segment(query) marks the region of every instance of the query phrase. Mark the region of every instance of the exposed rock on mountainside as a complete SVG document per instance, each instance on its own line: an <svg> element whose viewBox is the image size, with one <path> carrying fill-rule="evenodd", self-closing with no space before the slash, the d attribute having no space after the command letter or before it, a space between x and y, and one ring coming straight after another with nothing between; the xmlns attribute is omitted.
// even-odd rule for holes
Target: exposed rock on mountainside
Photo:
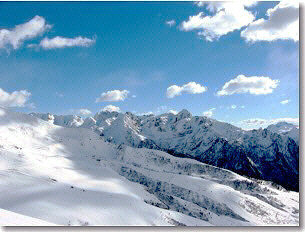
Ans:
<svg viewBox="0 0 305 232"><path fill-rule="evenodd" d="M246 176L264 180L269 180L281 185L288 189L298 191L299 174L298 167L299 158L298 133L295 133L296 128L289 130L293 132L294 137L289 133L283 131L283 129L279 130L277 126L270 126L266 129L262 129L247 131L229 124L205 117L193 116L187 110L183 110L176 115L169 113L156 116L152 115L137 116L128 112L124 114L116 112L99 112L92 118L85 119L84 123L80 124L75 123L75 118L70 122L61 119L66 116L59 116L53 115L54 119L53 123L61 126L90 128L110 142L117 144L124 144L130 146L139 148L143 147L165 151L175 156L193 158L199 161L219 167L228 169ZM31 114L44 119L47 117L39 114Z"/></svg>
<svg viewBox="0 0 305 232"><path fill-rule="evenodd" d="M287 191L264 181L251 180L228 170L201 163L193 159L175 157L162 151L143 148L134 148L122 144L118 145L106 142L97 134L86 128L64 128L23 113L16 113L0 108L0 208L39 219L59 225L215 225L223 226L270 225L299 225L299 205L297 192Z"/></svg>
<svg viewBox="0 0 305 232"><path fill-rule="evenodd" d="M279 122L276 124L270 125L266 128L269 130L276 133L290 137L296 141L298 144L299 140L299 126L297 126L291 123L283 122Z"/></svg>

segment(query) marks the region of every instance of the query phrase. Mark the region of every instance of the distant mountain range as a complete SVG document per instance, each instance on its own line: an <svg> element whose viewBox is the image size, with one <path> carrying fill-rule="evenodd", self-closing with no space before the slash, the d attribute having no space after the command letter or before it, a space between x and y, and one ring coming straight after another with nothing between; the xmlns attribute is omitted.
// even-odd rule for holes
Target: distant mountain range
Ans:
<svg viewBox="0 0 305 232"><path fill-rule="evenodd" d="M274 125L270 125L265 129L260 129L247 131L227 123L221 122L207 117L193 116L187 110L183 110L177 114L168 113L159 115L148 115L138 116L129 112L125 113L111 112L99 112L93 117L83 118L73 115L60 116L49 114L30 113L32 115L60 126L71 127L90 128L101 136L107 141L116 144L124 144L133 147L154 149L164 151L174 156L192 158L204 163L230 170L242 175L258 179L271 181L281 185L287 189L297 191L299 190L299 128L295 125L284 122L280 122Z"/></svg>
<svg viewBox="0 0 305 232"><path fill-rule="evenodd" d="M251 179L237 174L231 171L194 160L205 145L207 149L201 154L215 158L220 165L221 156L226 155L235 159L223 159L223 165L246 164L236 160L245 158L248 154L240 152L238 158L234 152L225 152L224 147L231 149L232 144L261 143L264 135L266 144L271 139L279 140L283 143L293 139L268 131L250 132L239 139L239 135L245 133L238 128L203 117L192 117L188 112L184 111L177 115L167 114L159 116L136 116L129 113L124 114L112 113L99 113L93 118L83 119L73 116L64 116L42 115L48 122L27 114L14 112L0 107L0 225L38 225L80 225L84 226L113 225L117 226L136 225L212 226L299 225L299 192L288 191L273 182ZM194 152L186 155L193 159L176 157L161 149L171 151L175 156L187 151ZM249 168L261 171L265 169L254 169L255 163L248 161ZM122 144L123 143L143 148L136 148ZM281 157L280 151L272 155ZM290 165L282 168L291 171ZM65 127L54 125L61 122ZM147 149L142 146L152 147L157 149ZM227 139L232 138L238 142L232 142ZM239 145L239 150L246 149ZM104 139L114 142L105 142ZM200 147L195 145L201 142Z"/></svg>

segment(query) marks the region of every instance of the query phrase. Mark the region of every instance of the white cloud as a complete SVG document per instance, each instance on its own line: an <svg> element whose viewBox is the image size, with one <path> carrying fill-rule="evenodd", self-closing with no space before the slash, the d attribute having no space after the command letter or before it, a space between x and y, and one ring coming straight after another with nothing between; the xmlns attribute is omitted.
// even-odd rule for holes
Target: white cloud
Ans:
<svg viewBox="0 0 305 232"><path fill-rule="evenodd" d="M111 102L124 101L127 97L129 93L129 91L125 90L114 90L110 91L102 93L100 97L96 99L96 102Z"/></svg>
<svg viewBox="0 0 305 232"><path fill-rule="evenodd" d="M235 78L225 83L221 90L217 92L217 95L220 96L236 94L247 93L253 94L255 95L268 94L272 93L274 89L278 86L279 80L272 80L272 79L268 77L258 76L247 77L243 75L240 75Z"/></svg>
<svg viewBox="0 0 305 232"><path fill-rule="evenodd" d="M78 110L79 114L84 115L90 115L92 112L90 110L86 109L80 109Z"/></svg>
<svg viewBox="0 0 305 232"><path fill-rule="evenodd" d="M103 112L107 112L105 111L110 112L120 112L120 108L112 105L109 105L105 106L102 110Z"/></svg>
<svg viewBox="0 0 305 232"><path fill-rule="evenodd" d="M213 113L213 111L217 108L212 108L207 111L203 112L203 116L210 117L212 117Z"/></svg>
<svg viewBox="0 0 305 232"><path fill-rule="evenodd" d="M51 25L47 24L46 21L43 17L39 16L35 16L34 18L27 22L23 24L16 25L15 28L11 29L1 29L0 32L0 48L5 48L9 46L13 46L13 49L17 49L22 45L25 40L31 39L43 34L45 31L51 28Z"/></svg>
<svg viewBox="0 0 305 232"><path fill-rule="evenodd" d="M276 118L278 119L274 119L270 120L270 124L275 124L279 122L286 122L298 125L299 123L299 118Z"/></svg>
<svg viewBox="0 0 305 232"><path fill-rule="evenodd" d="M206 87L194 82L189 82L189 83L182 86L173 85L167 88L167 97L170 98L174 98L174 97L182 94L183 93L195 94L199 94L204 92L207 91L207 87Z"/></svg>
<svg viewBox="0 0 305 232"><path fill-rule="evenodd" d="M239 124L240 124L242 128L247 129L253 129L264 128L272 124L275 124L279 122L286 122L291 123L297 125L299 125L299 118L283 118L267 119L257 118L253 118L251 119L243 120L238 123Z"/></svg>
<svg viewBox="0 0 305 232"><path fill-rule="evenodd" d="M241 32L241 36L250 42L261 41L287 40L299 41L299 2L291 0L281 1L281 2L273 8L269 9L266 14L268 17L268 19L259 19L251 23L246 29Z"/></svg>
<svg viewBox="0 0 305 232"><path fill-rule="evenodd" d="M170 110L167 112L175 115L178 114L178 111L174 110Z"/></svg>
<svg viewBox="0 0 305 232"><path fill-rule="evenodd" d="M288 99L286 100L284 100L280 102L280 103L284 105L285 104L287 104L291 101Z"/></svg>
<svg viewBox="0 0 305 232"><path fill-rule="evenodd" d="M195 5L199 6L197 7L202 7L208 3L204 1L198 1L194 3L196 4Z"/></svg>
<svg viewBox="0 0 305 232"><path fill-rule="evenodd" d="M164 22L170 27L174 26L176 23L176 21L174 20L171 20Z"/></svg>
<svg viewBox="0 0 305 232"><path fill-rule="evenodd" d="M236 109L238 107L235 105L231 105L231 109Z"/></svg>
<svg viewBox="0 0 305 232"><path fill-rule="evenodd" d="M199 7L203 7L203 6L207 5L207 8L212 12L216 11L218 7L219 8L226 2L220 1L209 2L205 1L198 1L194 3ZM243 0L238 2L240 4L241 4L246 7L250 7L256 5L257 3L257 1L249 0Z"/></svg>
<svg viewBox="0 0 305 232"><path fill-rule="evenodd" d="M95 43L95 39L92 39L84 37L79 36L74 38L67 38L59 36L53 37L55 38L50 39L47 37L46 37L40 42L39 46L43 48L44 49L52 49L70 47L88 47Z"/></svg>
<svg viewBox="0 0 305 232"><path fill-rule="evenodd" d="M136 114L140 116L149 115L154 115L154 112L150 111L148 112L147 112Z"/></svg>
<svg viewBox="0 0 305 232"><path fill-rule="evenodd" d="M25 107L26 105L26 103L29 99L31 95L31 93L26 90L16 91L15 91L11 93L6 92L2 89L0 87L0 106L9 107ZM31 104L30 105L31 107Z"/></svg>
<svg viewBox="0 0 305 232"><path fill-rule="evenodd" d="M190 16L188 20L183 22L182 23L180 28L185 31L200 30L199 35L204 37L208 41L212 41L221 37L222 36L234 31L234 30L238 30L247 25L251 23L256 17L249 11L245 8L254 5L252 0L250 5L249 1L242 2L238 1L234 2L210 2L205 4L201 2L197 3L198 6L202 6L206 5L207 10L216 14L212 15L206 15L202 12L194 16Z"/></svg>
<svg viewBox="0 0 305 232"><path fill-rule="evenodd" d="M253 125L257 126L266 124L268 120L259 118L251 118L253 119L248 119L241 121L242 124Z"/></svg>

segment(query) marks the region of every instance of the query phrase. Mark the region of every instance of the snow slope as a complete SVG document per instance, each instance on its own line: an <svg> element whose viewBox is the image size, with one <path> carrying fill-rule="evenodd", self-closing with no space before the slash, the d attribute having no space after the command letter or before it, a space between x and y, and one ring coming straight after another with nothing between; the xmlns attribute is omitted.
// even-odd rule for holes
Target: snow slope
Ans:
<svg viewBox="0 0 305 232"><path fill-rule="evenodd" d="M20 226L24 225L31 226L56 226L55 224L49 223L42 220L37 219L32 217L26 216L9 211L1 209L0 210L0 225L13 226Z"/></svg>
<svg viewBox="0 0 305 232"><path fill-rule="evenodd" d="M299 225L299 196L297 192L287 191L271 183L247 179L230 171L204 164L192 159L178 158L161 151L152 150L144 148L132 148L125 145L117 145L105 142L99 135L86 128L64 128L28 115L12 112L0 107L0 208L39 219L59 225L200 225L204 226L215 225L225 226L230 225L240 226L251 225Z"/></svg>
<svg viewBox="0 0 305 232"><path fill-rule="evenodd" d="M269 180L281 185L290 190L298 191L299 173L298 161L299 159L299 153L298 138L295 136L292 138L283 134L279 134L277 130L262 129L247 131L229 124L205 117L193 116L187 110L183 110L176 115L169 113L155 116L151 115L137 116L128 112L124 114L116 112L99 112L92 118L86 118L83 123L76 124L75 121L81 121L78 116L60 116L45 114L31 114L43 119L51 118L50 122L56 125L68 127L73 127L90 128L101 136L107 141L117 144L123 144L138 148L142 147L165 151L175 156L185 157L189 157L208 164L231 170L239 174L263 180ZM61 119L66 117L66 121Z"/></svg>

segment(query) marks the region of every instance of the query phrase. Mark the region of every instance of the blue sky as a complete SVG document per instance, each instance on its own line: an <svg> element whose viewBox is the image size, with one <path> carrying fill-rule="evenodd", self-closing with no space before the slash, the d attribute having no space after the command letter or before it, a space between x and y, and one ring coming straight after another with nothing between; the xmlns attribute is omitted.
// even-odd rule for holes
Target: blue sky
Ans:
<svg viewBox="0 0 305 232"><path fill-rule="evenodd" d="M233 123L244 128L257 127L281 118L294 121L299 117L299 75L298 71L299 43L293 30L296 21L277 16L289 12L293 15L295 6L287 5L279 6L279 2L259 2L255 4L196 4L191 2L16 2L0 2L0 87L4 92L0 93L0 104L25 112L51 112L57 114L79 113L79 109L89 109L93 114L108 105L118 106L122 112L128 111L140 114L147 112L162 113L172 110L188 109L193 115L207 115L216 119ZM223 86L241 75L251 84L242 85L243 89L231 83L226 90ZM167 88L176 84L173 98L168 96ZM217 19L219 13L230 14L231 10L233 15ZM258 119L267 121L251 123L250 119ZM230 25L222 28L227 19L232 21ZM224 88L226 94L219 96L218 92ZM267 9L272 9L271 16L266 15ZM26 90L31 96L16 91ZM202 12L201 16L192 20L191 16L198 16ZM195 83L182 88L190 82ZM24 25L31 21L33 25ZM261 23L258 28L254 23ZM110 92L116 90L127 92ZM59 36L59 40L51 40Z"/></svg>

